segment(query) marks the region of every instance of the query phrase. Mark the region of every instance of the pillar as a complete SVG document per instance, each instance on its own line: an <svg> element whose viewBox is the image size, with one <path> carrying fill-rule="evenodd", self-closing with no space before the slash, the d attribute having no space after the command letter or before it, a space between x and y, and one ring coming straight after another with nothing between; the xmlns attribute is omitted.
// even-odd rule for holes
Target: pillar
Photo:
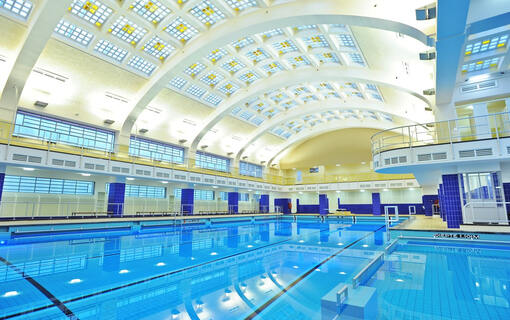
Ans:
<svg viewBox="0 0 510 320"><path fill-rule="evenodd" d="M381 215L381 208L380 193L372 193L372 214L375 215Z"/></svg>
<svg viewBox="0 0 510 320"><path fill-rule="evenodd" d="M445 210L446 220L448 228L459 228L463 222L462 211L462 207L460 195L460 191L458 178L458 174L447 174L442 176L443 186L444 202L443 206Z"/></svg>
<svg viewBox="0 0 510 320"><path fill-rule="evenodd" d="M108 200L108 210L107 208L108 213L116 217L119 217L123 215L123 212L125 200L125 187L126 189L125 177L117 177L116 182L110 183L109 187Z"/></svg>
<svg viewBox="0 0 510 320"><path fill-rule="evenodd" d="M4 181L5 179L6 165L4 164L0 164L0 204L1 202L3 191Z"/></svg>
<svg viewBox="0 0 510 320"><path fill-rule="evenodd" d="M229 192L228 195L228 212L231 213L238 213L239 211L239 193L237 192Z"/></svg>
<svg viewBox="0 0 510 320"><path fill-rule="evenodd" d="M269 213L269 195L265 194L267 195L262 195L260 196L259 205L259 212L262 213Z"/></svg>
<svg viewBox="0 0 510 320"><path fill-rule="evenodd" d="M281 212L284 214L289 214L291 213L291 209L289 204L291 204L291 199L287 198L281 198L277 199L274 199L274 203L275 209L276 211L276 207L281 207Z"/></svg>
<svg viewBox="0 0 510 320"><path fill-rule="evenodd" d="M422 198L422 203L424 207L425 212L425 216L433 216L433 206L436 200L438 200L438 195L423 195Z"/></svg>
<svg viewBox="0 0 510 320"><path fill-rule="evenodd" d="M445 213L444 202L443 185L441 183L439 186L438 194L440 210L440 216L443 221L446 221L446 217Z"/></svg>
<svg viewBox="0 0 510 320"><path fill-rule="evenodd" d="M182 189L181 194L181 213L187 215L191 215L193 214L194 202L194 189L190 188L185 188L187 189Z"/></svg>
<svg viewBox="0 0 510 320"><path fill-rule="evenodd" d="M320 194L319 197L319 214L324 215L330 214L329 213L329 201L326 194Z"/></svg>
<svg viewBox="0 0 510 320"><path fill-rule="evenodd" d="M506 202L506 206L507 216L510 216L510 183L503 183L503 187L504 201Z"/></svg>

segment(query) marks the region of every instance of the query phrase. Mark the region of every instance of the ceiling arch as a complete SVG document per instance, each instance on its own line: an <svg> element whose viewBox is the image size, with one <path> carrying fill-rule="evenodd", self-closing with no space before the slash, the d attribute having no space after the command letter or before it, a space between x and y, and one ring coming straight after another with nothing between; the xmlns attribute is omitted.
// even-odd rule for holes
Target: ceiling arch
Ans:
<svg viewBox="0 0 510 320"><path fill-rule="evenodd" d="M304 24L328 23L333 24L339 23L356 26L361 26L392 31L409 36L427 45L432 45L433 41L422 31L418 29L413 13L415 8L426 3L426 1L407 1L399 5L399 9L381 6L379 10L373 10L368 3L353 0L344 1L340 4L337 0L323 0L318 6L316 1L307 1L287 2L234 17L205 32L199 37L187 45L176 55L165 64L144 86L137 94L136 101L122 127L121 132L121 137L129 137L132 128L137 118L154 97L164 88L175 74L213 50L247 35L265 31L274 28ZM381 19L382 15L387 19Z"/></svg>

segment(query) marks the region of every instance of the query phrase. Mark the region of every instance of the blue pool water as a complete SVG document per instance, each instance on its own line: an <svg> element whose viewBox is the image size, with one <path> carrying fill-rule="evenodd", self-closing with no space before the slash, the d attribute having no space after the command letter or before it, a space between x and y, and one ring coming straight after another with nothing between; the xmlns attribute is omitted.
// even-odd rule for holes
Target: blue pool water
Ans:
<svg viewBox="0 0 510 320"><path fill-rule="evenodd" d="M346 284L376 256L382 252L387 244L383 221L359 221L355 224L345 221L320 222L317 218L294 222L280 219L251 222L192 225L158 228L134 234L125 233L91 234L87 236L74 234L61 235L57 238L23 237L9 240L0 247L0 319L327 319L322 300L331 292ZM464 248L415 243L399 243L371 279L356 290L372 289L375 298L367 306L378 314L378 319L459 319L465 314L455 308L464 303L468 316L462 319L489 319L481 316L485 309L495 319L510 319L509 297L506 286L510 286L510 251L490 248ZM340 314L340 320L351 316Z"/></svg>

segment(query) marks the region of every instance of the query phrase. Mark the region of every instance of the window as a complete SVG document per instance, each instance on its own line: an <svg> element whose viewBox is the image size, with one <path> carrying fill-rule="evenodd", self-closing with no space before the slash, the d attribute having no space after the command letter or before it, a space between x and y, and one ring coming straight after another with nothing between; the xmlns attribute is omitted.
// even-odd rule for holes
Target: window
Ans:
<svg viewBox="0 0 510 320"><path fill-rule="evenodd" d="M164 187L151 186L126 184L125 191L125 196L128 197L141 198L164 199L166 198L166 188ZM106 193L109 194L109 182L106 186Z"/></svg>
<svg viewBox="0 0 510 320"><path fill-rule="evenodd" d="M14 136L29 137L81 147L105 151L112 152L114 147L114 132L93 127L78 124L68 121L48 117L22 111L18 111L16 116L14 132Z"/></svg>
<svg viewBox="0 0 510 320"><path fill-rule="evenodd" d="M222 192L224 191L220 192L220 200L224 201L228 201L228 192Z"/></svg>
<svg viewBox="0 0 510 320"><path fill-rule="evenodd" d="M27 19L30 13L33 6L32 2L28 1L20 0L0 0L0 8L1 8L10 12L17 16L18 16L24 19Z"/></svg>
<svg viewBox="0 0 510 320"><path fill-rule="evenodd" d="M226 172L230 172L230 159L218 156L211 154L201 152L197 152L196 157L196 161L195 163L197 167L219 171Z"/></svg>
<svg viewBox="0 0 510 320"><path fill-rule="evenodd" d="M262 173L263 171L262 166L242 161L240 161L240 174L242 175L255 177L262 178Z"/></svg>
<svg viewBox="0 0 510 320"><path fill-rule="evenodd" d="M94 182L92 181L69 180L49 178L38 177L20 176L6 175L4 182L4 192L36 193L47 194L59 194L82 195L94 195Z"/></svg>
<svg viewBox="0 0 510 320"><path fill-rule="evenodd" d="M135 137L131 137L130 141L129 154L135 156L156 160L162 161L166 161L179 164L184 164L184 148L162 143L139 138Z"/></svg>
<svg viewBox="0 0 510 320"><path fill-rule="evenodd" d="M210 201L214 200L214 192L211 190L205 190L195 189L194 192L194 200L203 201ZM182 189L175 189L174 191L174 195L176 199L181 199L182 191Z"/></svg>
<svg viewBox="0 0 510 320"><path fill-rule="evenodd" d="M239 193L239 199L238 197L239 201L241 201L245 202L249 201L249 194L247 193Z"/></svg>

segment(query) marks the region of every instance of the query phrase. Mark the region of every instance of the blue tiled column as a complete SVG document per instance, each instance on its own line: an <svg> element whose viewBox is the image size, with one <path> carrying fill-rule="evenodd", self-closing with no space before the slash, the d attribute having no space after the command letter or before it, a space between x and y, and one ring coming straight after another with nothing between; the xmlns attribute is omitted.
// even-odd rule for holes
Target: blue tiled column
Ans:
<svg viewBox="0 0 510 320"><path fill-rule="evenodd" d="M238 213L239 195L239 193L237 192L229 192L228 195L228 212L231 213Z"/></svg>
<svg viewBox="0 0 510 320"><path fill-rule="evenodd" d="M113 182L115 183L110 183L109 187L108 202L108 207L107 211L113 215L118 217L123 215L123 211L125 199L125 192L126 184L123 182Z"/></svg>
<svg viewBox="0 0 510 320"><path fill-rule="evenodd" d="M319 214L323 215L327 215L329 212L329 201L326 194L320 194L319 197Z"/></svg>
<svg viewBox="0 0 510 320"><path fill-rule="evenodd" d="M445 215L444 213L445 211L444 207L443 190L442 184L439 184L438 194L440 211L440 216L444 222L445 221L446 221Z"/></svg>
<svg viewBox="0 0 510 320"><path fill-rule="evenodd" d="M448 174L442 176L443 186L444 202L444 206L447 224L448 228L459 228L463 221L462 214L462 207L461 203L459 183L457 174Z"/></svg>
<svg viewBox="0 0 510 320"><path fill-rule="evenodd" d="M291 212L290 208L289 207L289 203L291 203L291 199L287 198L282 198L278 199L274 199L274 205L275 207L280 206L282 209L282 213L285 214L290 214Z"/></svg>
<svg viewBox="0 0 510 320"><path fill-rule="evenodd" d="M259 207L259 212L262 213L268 213L269 211L269 195L262 195L260 196Z"/></svg>
<svg viewBox="0 0 510 320"><path fill-rule="evenodd" d="M503 187L504 199L505 202L509 202L510 203L510 183L503 183ZM506 204L507 215L510 215L510 204Z"/></svg>
<svg viewBox="0 0 510 320"><path fill-rule="evenodd" d="M337 208L340 209L340 197L338 197L337 200Z"/></svg>
<svg viewBox="0 0 510 320"><path fill-rule="evenodd" d="M5 172L1 172L0 175L0 202L1 202L3 191L4 182L5 178Z"/></svg>
<svg viewBox="0 0 510 320"><path fill-rule="evenodd" d="M372 214L375 215L381 215L381 208L380 193L372 193Z"/></svg>
<svg viewBox="0 0 510 320"><path fill-rule="evenodd" d="M193 214L194 202L194 189L188 188L186 189L182 189L181 196L181 213L185 215L191 215Z"/></svg>
<svg viewBox="0 0 510 320"><path fill-rule="evenodd" d="M433 205L436 200L438 200L438 195L423 195L422 198L422 203L425 208L425 216L432 216L433 214Z"/></svg>

